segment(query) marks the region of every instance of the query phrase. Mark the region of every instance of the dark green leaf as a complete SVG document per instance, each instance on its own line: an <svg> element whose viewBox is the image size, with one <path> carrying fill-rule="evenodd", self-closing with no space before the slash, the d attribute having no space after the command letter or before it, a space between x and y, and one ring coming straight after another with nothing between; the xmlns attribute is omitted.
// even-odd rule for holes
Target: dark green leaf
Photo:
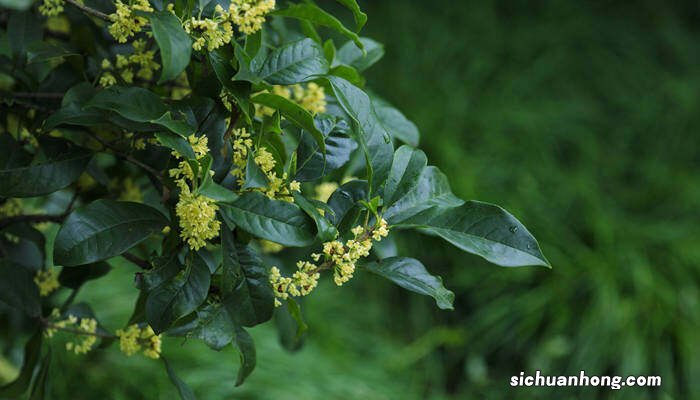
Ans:
<svg viewBox="0 0 700 400"><path fill-rule="evenodd" d="M525 266L532 265L549 266L548 262L542 253L536 240L530 233L516 218L500 207L485 203L474 201L469 201L460 206L449 208L437 206L428 209L400 223L399 226L406 227L422 228L424 232L439 236L461 249L467 252L478 255L495 264L503 266Z"/></svg>
<svg viewBox="0 0 700 400"><path fill-rule="evenodd" d="M41 306L38 288L33 280L35 274L28 269L3 258L0 261L0 301L10 306L22 311L29 316L34 317L39 316L41 312Z"/></svg>
<svg viewBox="0 0 700 400"><path fill-rule="evenodd" d="M246 169L245 174L245 182L241 189L264 188L269 184L269 180L266 174L262 170L259 165L255 161L255 156L253 151L249 150L247 153Z"/></svg>
<svg viewBox="0 0 700 400"><path fill-rule="evenodd" d="M164 146L174 150L186 158L190 159L194 159L195 155L189 142L185 139L178 135L168 132L160 132L155 134L155 138Z"/></svg>
<svg viewBox="0 0 700 400"><path fill-rule="evenodd" d="M371 98L377 115L382 124L392 136L394 138L415 147L419 145L420 134L416 125L405 117L402 113L387 102L373 95Z"/></svg>
<svg viewBox="0 0 700 400"><path fill-rule="evenodd" d="M384 192L384 201L385 205L389 206L413 190L418 184L421 174L427 165L427 158L422 151L403 145L394 154L392 166L387 181Z"/></svg>
<svg viewBox="0 0 700 400"><path fill-rule="evenodd" d="M442 279L429 274L421 262L415 259L403 257L392 257L363 265L368 270L390 280L400 286L413 292L433 297L439 308L453 310L454 293L450 291L443 286Z"/></svg>
<svg viewBox="0 0 700 400"><path fill-rule="evenodd" d="M306 38L298 41L289 43L279 48L272 51L267 57L258 74L260 78L271 84L288 85L315 80L318 76L328 73L329 66L324 56L322 47L317 43L310 39Z"/></svg>
<svg viewBox="0 0 700 400"><path fill-rule="evenodd" d="M348 134L347 124L341 119L337 125L331 118L323 118L319 117L316 121L325 138L326 151L325 155L320 151L316 142L307 131L302 131L302 133L297 151L297 165L295 179L301 181L308 181L318 179L345 165L350 159L351 153L357 148L357 144Z"/></svg>
<svg viewBox="0 0 700 400"><path fill-rule="evenodd" d="M148 292L163 284L163 283L172 279L184 268L180 262L176 254L171 254L173 255L157 257L152 261L153 267L137 276L141 277L137 281L137 287L142 290Z"/></svg>
<svg viewBox="0 0 700 400"><path fill-rule="evenodd" d="M160 125L179 135L184 138L194 134L195 132L195 128L182 119L175 119L169 110L158 118L149 122Z"/></svg>
<svg viewBox="0 0 700 400"><path fill-rule="evenodd" d="M97 262L97 263L70 268L63 268L59 276L59 281L62 286L73 289L77 289L82 286L85 282L99 278L107 274L111 268L107 262Z"/></svg>
<svg viewBox="0 0 700 400"><path fill-rule="evenodd" d="M368 95L358 88L342 78L331 76L327 78L339 103L343 109L360 128L356 138L365 155L368 171L368 179L371 191L376 192L385 181L389 173L393 151L393 146L389 135L377 117Z"/></svg>
<svg viewBox="0 0 700 400"><path fill-rule="evenodd" d="M149 293L145 306L146 318L149 324L156 333L164 332L178 319L195 311L205 300L209 290L211 276L208 267L200 258L194 258L179 273L169 280L164 282Z"/></svg>
<svg viewBox="0 0 700 400"><path fill-rule="evenodd" d="M196 400L195 396L191 389L187 385L187 384L178 377L165 358L161 357L163 361L169 378L172 383L176 388L181 399L184 400Z"/></svg>
<svg viewBox="0 0 700 400"><path fill-rule="evenodd" d="M374 64L382 58L385 52L383 45L369 38L364 37L359 39L363 43L364 51L356 46L355 42L347 42L337 51L336 58L338 62L354 67L357 71L362 72Z"/></svg>
<svg viewBox="0 0 700 400"><path fill-rule="evenodd" d="M54 260L58 265L73 266L91 263L107 259L121 254L146 239L149 235L159 232L168 222L160 212L153 208L144 204L128 202L120 202L103 199L73 211L63 224L58 232L55 242L54 253Z"/></svg>
<svg viewBox="0 0 700 400"><path fill-rule="evenodd" d="M98 92L85 106L89 108L95 108L114 112L129 120L140 122L148 122L157 120L168 111L166 107L158 95L148 90L138 87L126 87L112 86Z"/></svg>
<svg viewBox="0 0 700 400"><path fill-rule="evenodd" d="M163 12L149 13L148 16L151 24L151 28L154 37L159 46L163 71L158 83L173 79L180 75L185 69L190 61L192 46L192 41L189 35L185 32L179 19L172 13L165 11Z"/></svg>
<svg viewBox="0 0 700 400"><path fill-rule="evenodd" d="M29 64L49 61L53 60L62 59L66 57L80 55L77 53L69 50L57 43L39 42L34 42L29 45L27 49L27 63Z"/></svg>
<svg viewBox="0 0 700 400"><path fill-rule="evenodd" d="M231 202L235 201L239 197L236 193L231 190L216 183L209 177L204 179L204 183L199 187L198 193L203 195L218 202Z"/></svg>
<svg viewBox="0 0 700 400"><path fill-rule="evenodd" d="M30 166L4 169L0 169L0 197L35 197L51 193L66 187L78 179L87 166L92 156L87 150L75 147L55 155L44 162Z"/></svg>
<svg viewBox="0 0 700 400"><path fill-rule="evenodd" d="M234 202L220 204L222 215L227 223L232 227L236 226L254 236L292 247L302 247L311 244L315 238L313 223L309 217L297 206L288 202L270 199L261 193L253 192L243 194Z"/></svg>
<svg viewBox="0 0 700 400"><path fill-rule="evenodd" d="M333 241L338 235L338 230L330 223L328 219L321 214L314 204L305 198L298 192L293 192L295 203L315 221L317 229L317 238L322 242Z"/></svg>
<svg viewBox="0 0 700 400"><path fill-rule="evenodd" d="M256 365L256 351L253 339L245 329L238 327L236 330L235 345L238 349L240 354L240 359L241 361L236 381L236 386L240 386L252 372Z"/></svg>
<svg viewBox="0 0 700 400"><path fill-rule="evenodd" d="M35 379L34 379L32 391L29 400L42 400L46 398L47 393L49 390L49 372L51 364L51 349L49 346L47 353L43 358L41 362L40 368Z"/></svg>
<svg viewBox="0 0 700 400"><path fill-rule="evenodd" d="M279 111L284 117L296 125L309 132L323 152L325 151L324 135L315 125L313 116L306 110L297 104L283 97L267 93L261 93L251 99L252 102L267 106Z"/></svg>
<svg viewBox="0 0 700 400"><path fill-rule="evenodd" d="M233 241L230 231L222 230L223 272L222 278L223 286L222 290L223 302L231 317L239 324L245 326L253 326L268 321L272 316L274 305L274 296L269 282L268 273L264 267L260 258L251 247Z"/></svg>
<svg viewBox="0 0 700 400"><path fill-rule="evenodd" d="M202 340L210 347L215 350L221 350L233 340L235 328L233 321L229 314L222 305L218 304L210 304L197 311L197 326L192 333L193 336Z"/></svg>
<svg viewBox="0 0 700 400"><path fill-rule="evenodd" d="M271 14L275 15L298 19L302 21L307 21L315 25L324 26L332 29L338 32L352 40L361 48L363 45L356 33L347 29L337 18L310 2L308 3L294 4L290 4L288 8L275 11Z"/></svg>
<svg viewBox="0 0 700 400"><path fill-rule="evenodd" d="M43 334L41 330L37 330L30 338L26 344L24 350L24 354L23 363L18 376L15 380L0 388L0 396L10 398L18 398L28 390L35 370L36 365L39 360L41 353L41 349Z"/></svg>
<svg viewBox="0 0 700 400"><path fill-rule="evenodd" d="M382 216L391 224L396 224L424 210L433 206L454 207L461 205L463 201L452 194L447 177L434 166L428 166L422 170L418 179L414 184L412 174L416 170L412 170L410 174L407 172L407 176L401 178L406 182L397 186L396 192L392 195L393 203L387 206ZM418 162L414 158L413 162Z"/></svg>
<svg viewBox="0 0 700 400"><path fill-rule="evenodd" d="M339 227L341 232L346 230L342 228L352 224L352 219L356 218L359 208L358 203L362 201L368 201L368 185L367 181L361 180L353 180L342 185L332 194L327 203L329 207L334 211L330 218L334 225Z"/></svg>
<svg viewBox="0 0 700 400"><path fill-rule="evenodd" d="M356 26L356 31L360 31L365 24L367 20L367 15L363 12L361 10L356 0L335 0L340 3L347 8L350 9L353 14Z"/></svg>
<svg viewBox="0 0 700 400"><path fill-rule="evenodd" d="M42 36L42 30L41 23L34 14L28 11L22 12L14 12L10 13L7 23L7 33L8 43L12 52L15 57L24 55L29 44L33 42L41 40Z"/></svg>
<svg viewBox="0 0 700 400"><path fill-rule="evenodd" d="M246 121L250 123L253 112L249 99L251 91L251 83L242 81L232 81L236 72L231 63L233 56L230 51L225 51L231 49L228 47L224 47L208 53L209 59L215 74L220 82L227 91L235 100L244 116Z"/></svg>

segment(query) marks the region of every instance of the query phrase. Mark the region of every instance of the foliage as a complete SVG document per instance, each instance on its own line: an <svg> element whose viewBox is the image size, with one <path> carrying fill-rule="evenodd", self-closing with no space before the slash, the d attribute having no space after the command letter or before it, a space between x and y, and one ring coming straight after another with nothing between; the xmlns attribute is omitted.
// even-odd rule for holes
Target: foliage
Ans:
<svg viewBox="0 0 700 400"><path fill-rule="evenodd" d="M354 1L340 1L353 15L356 26L350 28L312 2L276 4L275 0L243 0L164 3L144 0L86 3L69 0L44 0L42 4L9 3L0 43L3 103L0 166L2 206L0 250L1 299L21 330L31 334L20 376L0 391L9 397L27 392L39 399L49 390L54 336L70 336L66 349L78 354L118 344L124 354L161 357L161 335L201 340L216 351L232 344L242 358L235 385L241 385L257 365L255 345L247 329L275 318L289 321L276 326L294 349L307 329L298 302L316 288L322 275L330 274L339 287L365 268L415 293L432 296L440 308L452 309L454 296L420 261L387 252L395 231L413 229L442 238L460 249L502 266L549 265L533 236L513 216L498 206L454 197L446 178L415 146L419 139L418 129L400 111L367 90L361 74L385 53L380 43L357 35L366 18ZM108 276L113 257L122 257L140 268L133 281L140 294L129 319L113 332L100 323L101 310L74 300L83 283ZM183 399L195 396L164 359L165 371ZM323 41L321 27L345 41L337 50L333 39ZM320 187L336 189L321 196Z"/></svg>

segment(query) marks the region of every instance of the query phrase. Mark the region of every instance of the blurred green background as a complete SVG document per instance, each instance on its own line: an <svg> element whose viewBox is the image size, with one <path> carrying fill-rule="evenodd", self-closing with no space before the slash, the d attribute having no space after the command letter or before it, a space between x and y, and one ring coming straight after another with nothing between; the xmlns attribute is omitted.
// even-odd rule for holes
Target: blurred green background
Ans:
<svg viewBox="0 0 700 400"><path fill-rule="evenodd" d="M168 340L163 344L173 366L201 399L448 399L557 398L700 399L700 9L696 3L670 5L666 2L532 2L382 1L360 2L370 18L364 34L386 44L386 57L368 72L368 85L400 109L419 126L428 159L448 175L457 196L498 203L514 213L538 239L554 268L498 268L425 236L404 236L401 252L422 260L432 273L441 275L456 294L455 312L439 311L431 300L398 289L376 277L362 273L342 289L324 282L303 306L310 329L306 347L292 355L278 344L273 323L252 330L258 346L258 369L241 388L233 388L238 357L233 348L217 354L199 343ZM116 347L83 357L61 354L52 386L54 398L171 399L176 395L158 361L123 357ZM510 388L510 375L535 373L569 375L585 370L588 375L661 375L662 388L576 389ZM79 298L92 301L100 319L115 330L127 319L132 303L113 300L137 296L130 284L134 270L126 263L107 278L87 284Z"/></svg>

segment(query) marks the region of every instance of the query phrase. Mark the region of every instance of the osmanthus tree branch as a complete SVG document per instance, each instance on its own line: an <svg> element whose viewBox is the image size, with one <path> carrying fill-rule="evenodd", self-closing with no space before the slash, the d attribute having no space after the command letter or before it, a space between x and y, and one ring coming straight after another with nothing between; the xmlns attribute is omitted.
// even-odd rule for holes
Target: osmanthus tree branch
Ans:
<svg viewBox="0 0 700 400"><path fill-rule="evenodd" d="M155 177L159 182L163 183L163 179L159 171L156 170L150 166L140 161L128 154L121 151L114 146L110 143L101 138L97 135L90 132L88 133L91 137L101 144L106 148L111 150L114 154L123 159L133 164L138 166L146 171Z"/></svg>
<svg viewBox="0 0 700 400"><path fill-rule="evenodd" d="M66 0L67 3L71 4L87 14L109 22L112 22L111 18L106 14L92 8L86 6L82 4L75 0Z"/></svg>
<svg viewBox="0 0 700 400"><path fill-rule="evenodd" d="M151 264L147 261L130 253L126 252L121 255L124 259L125 259L131 262L139 267L143 269L151 269Z"/></svg>

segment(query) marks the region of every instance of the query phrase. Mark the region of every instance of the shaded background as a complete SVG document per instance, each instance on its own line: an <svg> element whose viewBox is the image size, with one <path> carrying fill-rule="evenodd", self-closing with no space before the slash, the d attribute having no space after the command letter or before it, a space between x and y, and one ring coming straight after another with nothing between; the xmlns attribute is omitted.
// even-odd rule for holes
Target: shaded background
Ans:
<svg viewBox="0 0 700 400"><path fill-rule="evenodd" d="M501 204L516 215L538 239L554 268L498 268L427 237L407 236L401 243L403 253L420 259L456 293L455 312L439 311L431 300L404 291L362 272L341 290L325 281L304 306L311 333L304 348L293 355L282 350L272 323L252 330L258 346L258 369L241 388L233 388L238 360L233 348L217 354L199 343L166 340L164 347L178 373L202 399L420 399L583 398L682 399L700 398L700 171L700 12L697 6L669 5L664 2L645 2L632 6L625 2L504 2L471 4L455 1L362 1L369 18L364 34L386 44L386 57L368 72L368 85L400 109L419 126L427 158L449 176L455 195ZM158 361L125 357L115 348L79 357L61 353L53 383L54 398L170 399L176 395ZM511 389L508 378L521 372L560 375L577 374L582 368L590 375L662 375L661 389ZM132 265L123 264L106 279L88 283L79 298L92 301L106 327L117 328L128 318L132 302L116 303L115 298L135 299Z"/></svg>

